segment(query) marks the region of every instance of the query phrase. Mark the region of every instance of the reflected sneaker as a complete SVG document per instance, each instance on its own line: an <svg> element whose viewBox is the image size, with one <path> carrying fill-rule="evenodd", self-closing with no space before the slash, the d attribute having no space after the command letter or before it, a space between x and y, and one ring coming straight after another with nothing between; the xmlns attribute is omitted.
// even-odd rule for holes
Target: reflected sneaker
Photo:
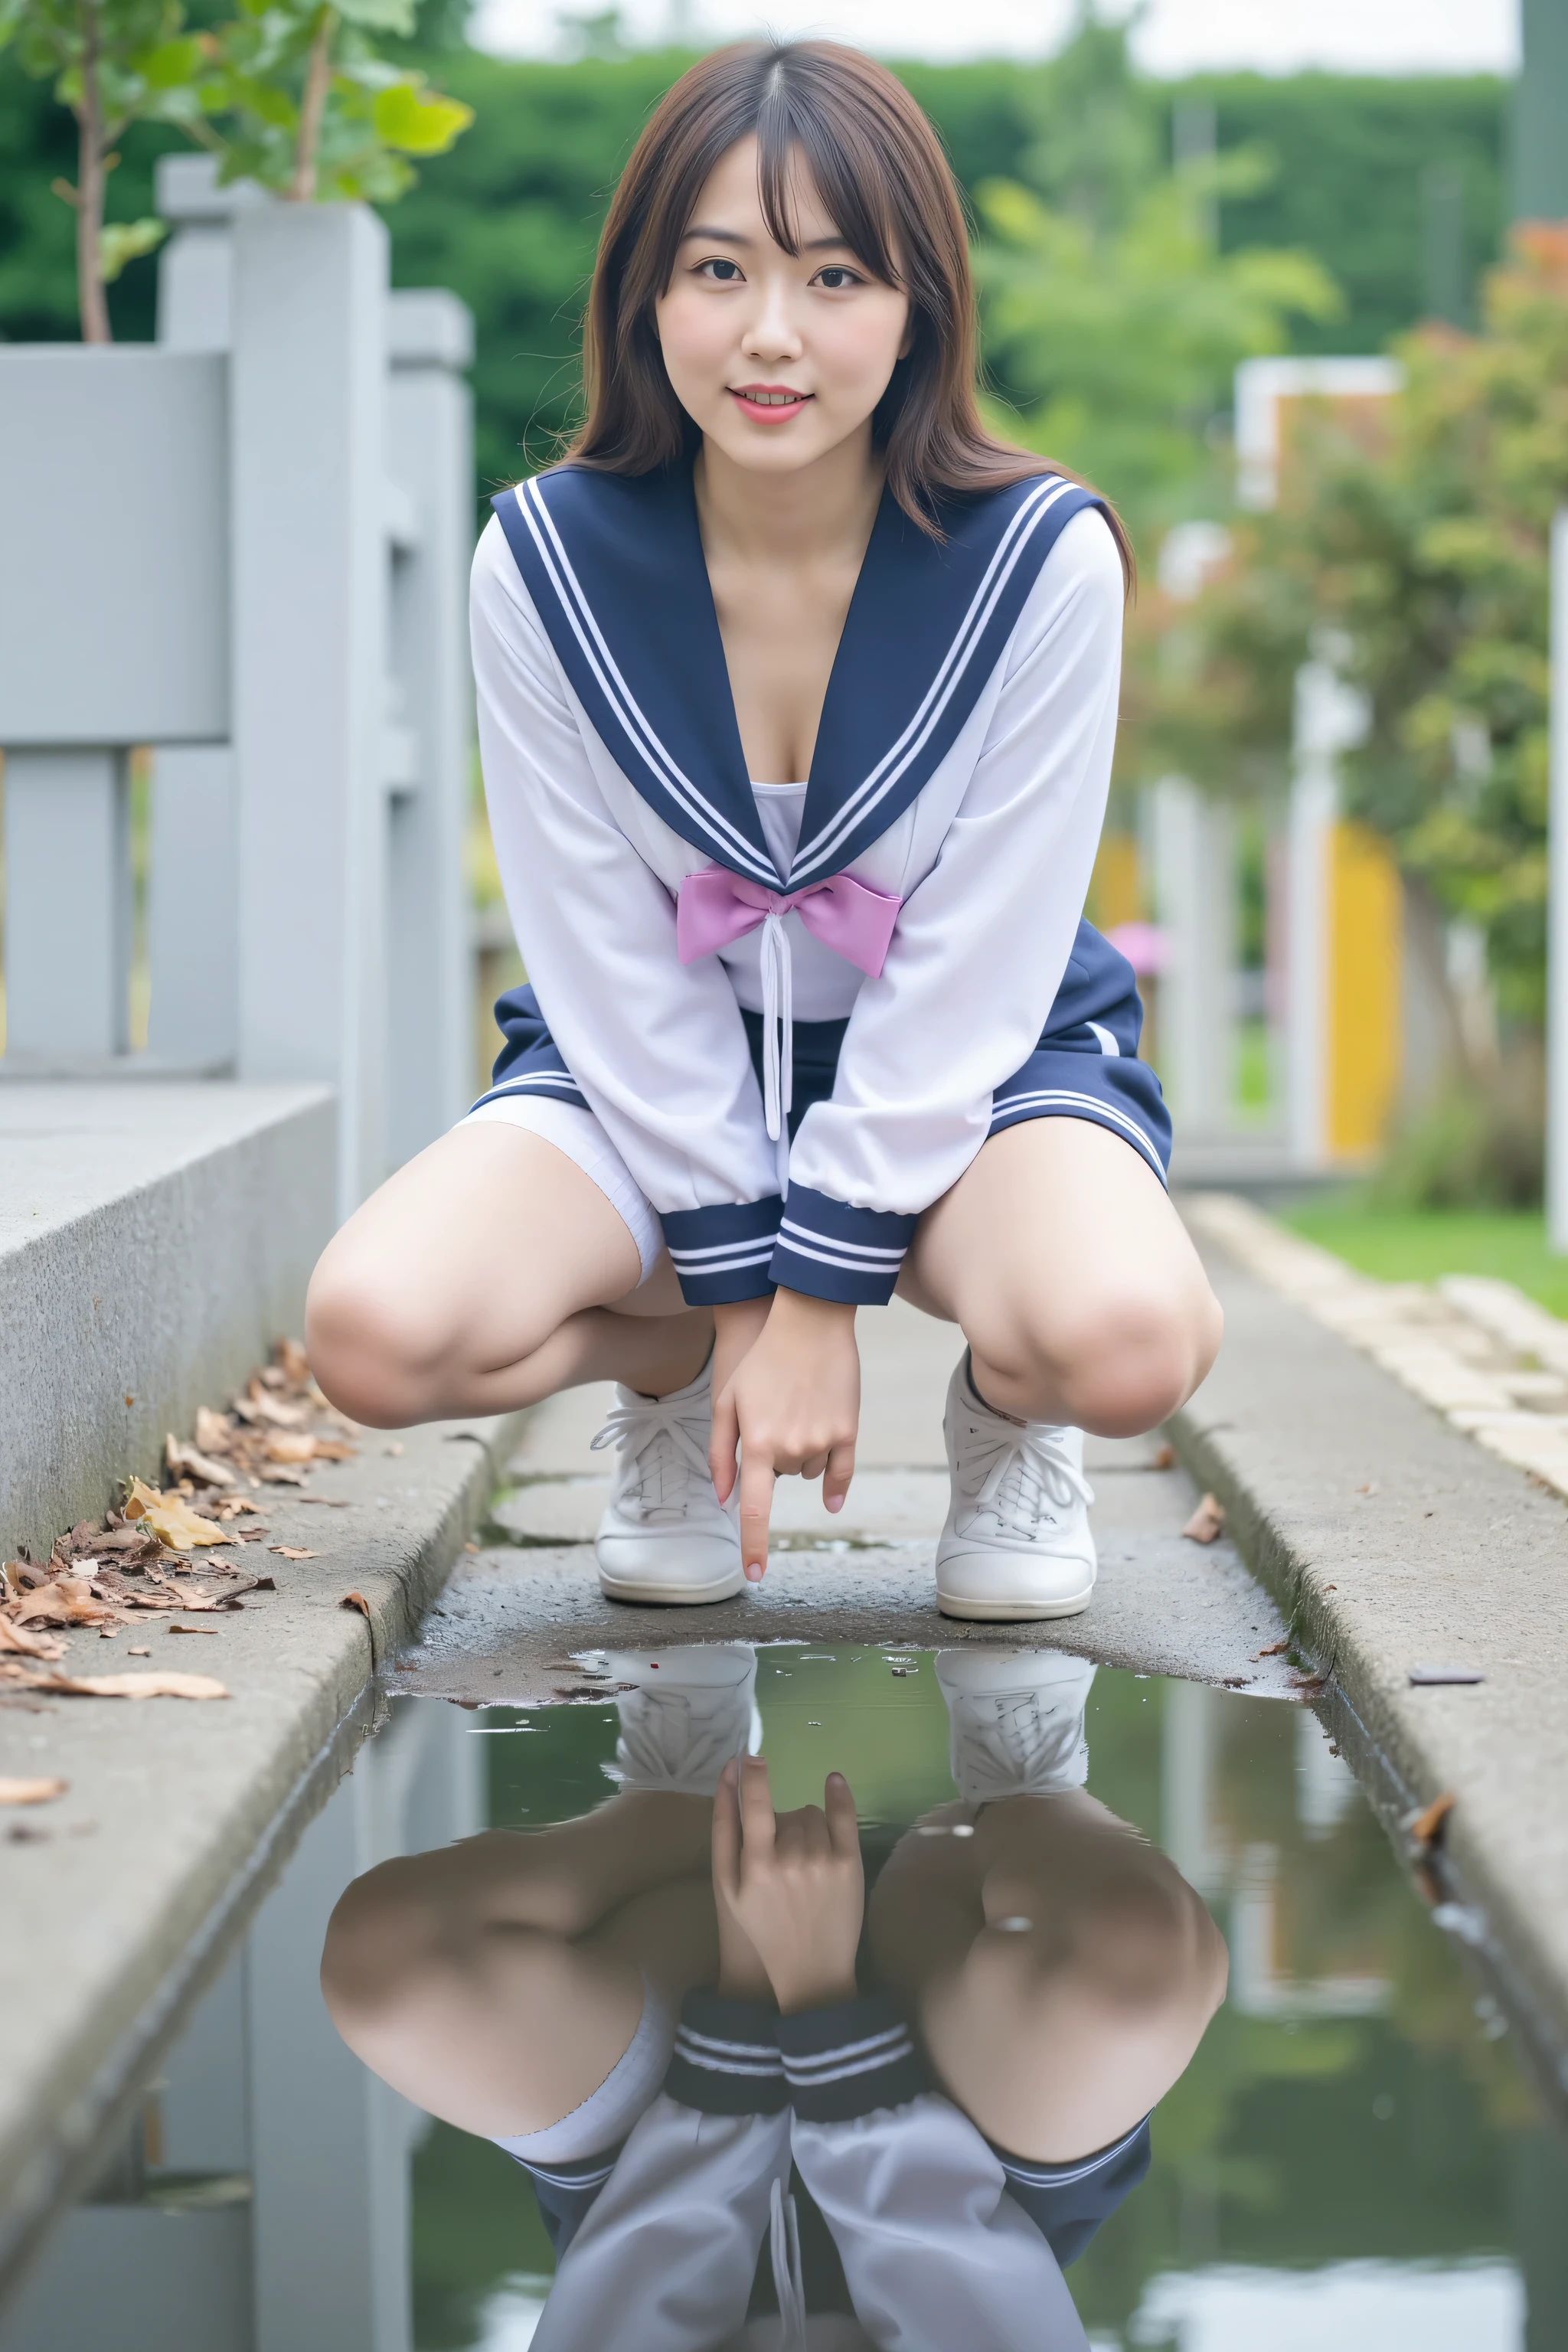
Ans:
<svg viewBox="0 0 1568 2352"><path fill-rule="evenodd" d="M637 1686L616 1694L621 1727L614 1762L601 1769L625 1790L660 1790L713 1798L722 1769L731 1757L759 1751L763 1728L754 1700L756 1661L751 1644L736 1643L638 1653L612 1651L602 1654L614 1681Z"/></svg>
<svg viewBox="0 0 1568 2352"><path fill-rule="evenodd" d="M981 1402L973 1390L967 1350L949 1382L943 1432L952 1480L950 1508L936 1554L938 1605L946 1616L974 1620L1046 1619L1079 1613L1088 1606L1096 1576L1096 1553L1087 1515L1093 1495L1083 1473L1083 1433L1073 1428L1012 1421Z"/></svg>
<svg viewBox="0 0 1568 2352"><path fill-rule="evenodd" d="M1048 1650L975 1648L938 1652L935 1671L950 1716L950 1769L963 1797L973 1806L1016 1795L1047 1795L1084 1787L1088 1774L1088 1749L1084 1724L1085 1707L1096 1669L1093 1663Z"/></svg>
<svg viewBox="0 0 1568 2352"><path fill-rule="evenodd" d="M655 1604L700 1604L720 1601L742 1591L743 1580L737 1525L718 1498L706 1457L710 1431L710 1368L706 1368L693 1383L661 1399L647 1398L617 1384L616 1408L592 1443L595 1451L613 1444L617 1449L607 1505L595 1540L601 1583L607 1597Z"/></svg>

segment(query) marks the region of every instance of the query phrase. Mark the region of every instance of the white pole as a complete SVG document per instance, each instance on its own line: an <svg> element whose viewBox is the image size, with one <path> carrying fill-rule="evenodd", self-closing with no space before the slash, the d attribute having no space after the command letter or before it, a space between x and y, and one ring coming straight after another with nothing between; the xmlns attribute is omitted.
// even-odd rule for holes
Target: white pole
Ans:
<svg viewBox="0 0 1568 2352"><path fill-rule="evenodd" d="M1547 974L1547 1071L1546 1216L1549 1247L1557 1254L1568 1255L1568 508L1554 515L1551 538L1550 595L1550 758Z"/></svg>

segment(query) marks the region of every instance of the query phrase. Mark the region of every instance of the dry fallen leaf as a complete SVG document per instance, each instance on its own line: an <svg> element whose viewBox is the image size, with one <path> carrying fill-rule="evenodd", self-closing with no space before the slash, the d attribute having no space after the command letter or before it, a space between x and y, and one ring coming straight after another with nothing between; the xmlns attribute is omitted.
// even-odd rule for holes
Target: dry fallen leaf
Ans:
<svg viewBox="0 0 1568 2352"><path fill-rule="evenodd" d="M340 1606L355 1610L364 1617L368 1622L371 1619L371 1612L369 1604L364 1596L356 1590L346 1594L341 1601Z"/></svg>
<svg viewBox="0 0 1568 2352"><path fill-rule="evenodd" d="M0 1806L28 1806L51 1801L65 1794L70 1783L61 1778L37 1778L30 1779L0 1777Z"/></svg>
<svg viewBox="0 0 1568 2352"><path fill-rule="evenodd" d="M124 1507L125 1519L150 1528L171 1550L185 1551L200 1546L222 1544L228 1540L220 1526L195 1512L178 1496L169 1496L145 1486L140 1479L132 1479Z"/></svg>
<svg viewBox="0 0 1568 2352"><path fill-rule="evenodd" d="M1445 1791L1407 1822L1408 1833L1414 1844L1427 1850L1437 1843L1449 1815L1456 1806L1457 1797L1453 1791Z"/></svg>
<svg viewBox="0 0 1568 2352"><path fill-rule="evenodd" d="M1174 1467L1176 1460L1175 1449L1171 1444L1165 1444L1160 1447L1151 1461L1150 1467L1155 1471L1165 1471Z"/></svg>
<svg viewBox="0 0 1568 2352"><path fill-rule="evenodd" d="M296 1431L274 1431L267 1439L265 1450L268 1458L273 1462L302 1464L311 1461L315 1456L317 1441L310 1434Z"/></svg>
<svg viewBox="0 0 1568 2352"><path fill-rule="evenodd" d="M141 1647L132 1647L128 1649L127 1654L133 1657L149 1657L152 1654L150 1648L144 1646Z"/></svg>
<svg viewBox="0 0 1568 2352"><path fill-rule="evenodd" d="M194 1445L184 1443L171 1433L166 1436L164 1454L167 1474L175 1478L188 1476L205 1485L224 1488L231 1485L232 1467L208 1456Z"/></svg>
<svg viewBox="0 0 1568 2352"><path fill-rule="evenodd" d="M286 1380L295 1387L309 1388L311 1384L311 1376L305 1349L299 1340L284 1336L275 1342L273 1353L276 1365Z"/></svg>
<svg viewBox="0 0 1568 2352"><path fill-rule="evenodd" d="M65 1654L65 1644L53 1633L23 1627L0 1614L0 1652L16 1654L47 1661L57 1661Z"/></svg>
<svg viewBox="0 0 1568 2352"><path fill-rule="evenodd" d="M201 1453L216 1455L226 1454L230 1450L233 1433L226 1416L209 1407L202 1406L197 1409L195 1419L195 1442Z"/></svg>
<svg viewBox="0 0 1568 2352"><path fill-rule="evenodd" d="M208 1635L216 1637L220 1629L203 1627L198 1628L175 1622L171 1624L166 1630L171 1634L197 1635Z"/></svg>
<svg viewBox="0 0 1568 2352"><path fill-rule="evenodd" d="M1261 1649L1256 1655L1258 1660L1286 1654L1289 1646L1289 1640L1281 1640Z"/></svg>
<svg viewBox="0 0 1568 2352"><path fill-rule="evenodd" d="M76 1676L61 1674L41 1674L29 1678L33 1688L58 1692L63 1695L115 1697L135 1700L163 1696L197 1700L223 1699L230 1696L226 1686L209 1676L170 1671Z"/></svg>
<svg viewBox="0 0 1568 2352"><path fill-rule="evenodd" d="M1213 1493L1205 1493L1182 1531L1184 1538L1204 1545L1211 1544L1222 1532L1226 1523L1226 1514Z"/></svg>
<svg viewBox="0 0 1568 2352"><path fill-rule="evenodd" d="M268 1546L270 1552L292 1560L314 1559L319 1556L312 1551L305 1549L280 1545Z"/></svg>
<svg viewBox="0 0 1568 2352"><path fill-rule="evenodd" d="M6 1616L13 1624L34 1622L59 1626L77 1624L92 1625L119 1621L119 1611L94 1596L87 1577L61 1577L26 1594L21 1600L5 1604Z"/></svg>

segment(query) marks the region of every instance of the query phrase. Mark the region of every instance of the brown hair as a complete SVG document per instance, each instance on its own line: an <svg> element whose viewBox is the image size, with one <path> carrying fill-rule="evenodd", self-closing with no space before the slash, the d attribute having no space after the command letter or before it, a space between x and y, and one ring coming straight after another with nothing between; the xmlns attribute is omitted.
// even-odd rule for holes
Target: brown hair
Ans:
<svg viewBox="0 0 1568 2352"><path fill-rule="evenodd" d="M721 48L693 66L663 97L621 175L601 236L584 323L584 371L588 413L565 460L633 477L670 463L697 446L697 430L670 387L655 328L654 305L672 278L679 246L701 188L723 154L747 135L758 137L761 205L771 235L791 255L798 251L789 205L789 168L797 149L837 228L869 272L909 295L911 341L873 416L874 444L886 454L888 485L900 507L921 530L940 537L934 509L943 496L985 493L1061 467L986 433L976 403L977 333L965 221L957 187L932 125L889 70L856 50L835 43L753 41ZM1123 525L1110 518L1130 583L1132 557Z"/></svg>

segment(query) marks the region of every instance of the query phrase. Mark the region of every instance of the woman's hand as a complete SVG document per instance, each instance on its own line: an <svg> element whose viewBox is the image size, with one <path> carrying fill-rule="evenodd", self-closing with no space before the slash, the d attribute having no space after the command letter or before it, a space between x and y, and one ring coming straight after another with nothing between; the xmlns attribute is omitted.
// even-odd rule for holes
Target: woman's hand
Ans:
<svg viewBox="0 0 1568 2352"><path fill-rule="evenodd" d="M764 1330L772 1304L771 1295L713 1307L714 1341L711 1363L711 1396L716 1402L724 1391L742 1360Z"/></svg>
<svg viewBox="0 0 1568 2352"><path fill-rule="evenodd" d="M859 1401L859 1361L854 1329L855 1307L782 1289L775 1293L763 1329L720 1389L717 1345L710 1463L720 1500L726 1502L735 1483L737 1446L740 1453L740 1526L743 1570L748 1580L759 1581L766 1567L771 1505L775 1478L791 1473L823 1478L823 1500L830 1513L841 1509L853 1475Z"/></svg>
<svg viewBox="0 0 1568 2352"><path fill-rule="evenodd" d="M785 2013L851 2000L856 1994L855 1960L864 1913L864 1880L854 1800L842 1774L829 1774L825 1788L825 1810L813 1806L774 1816L765 1761L751 1756L727 1764L715 1798L712 1837L713 1885L720 1926L721 1964L726 1948L754 1954L764 1969L779 2009Z"/></svg>

